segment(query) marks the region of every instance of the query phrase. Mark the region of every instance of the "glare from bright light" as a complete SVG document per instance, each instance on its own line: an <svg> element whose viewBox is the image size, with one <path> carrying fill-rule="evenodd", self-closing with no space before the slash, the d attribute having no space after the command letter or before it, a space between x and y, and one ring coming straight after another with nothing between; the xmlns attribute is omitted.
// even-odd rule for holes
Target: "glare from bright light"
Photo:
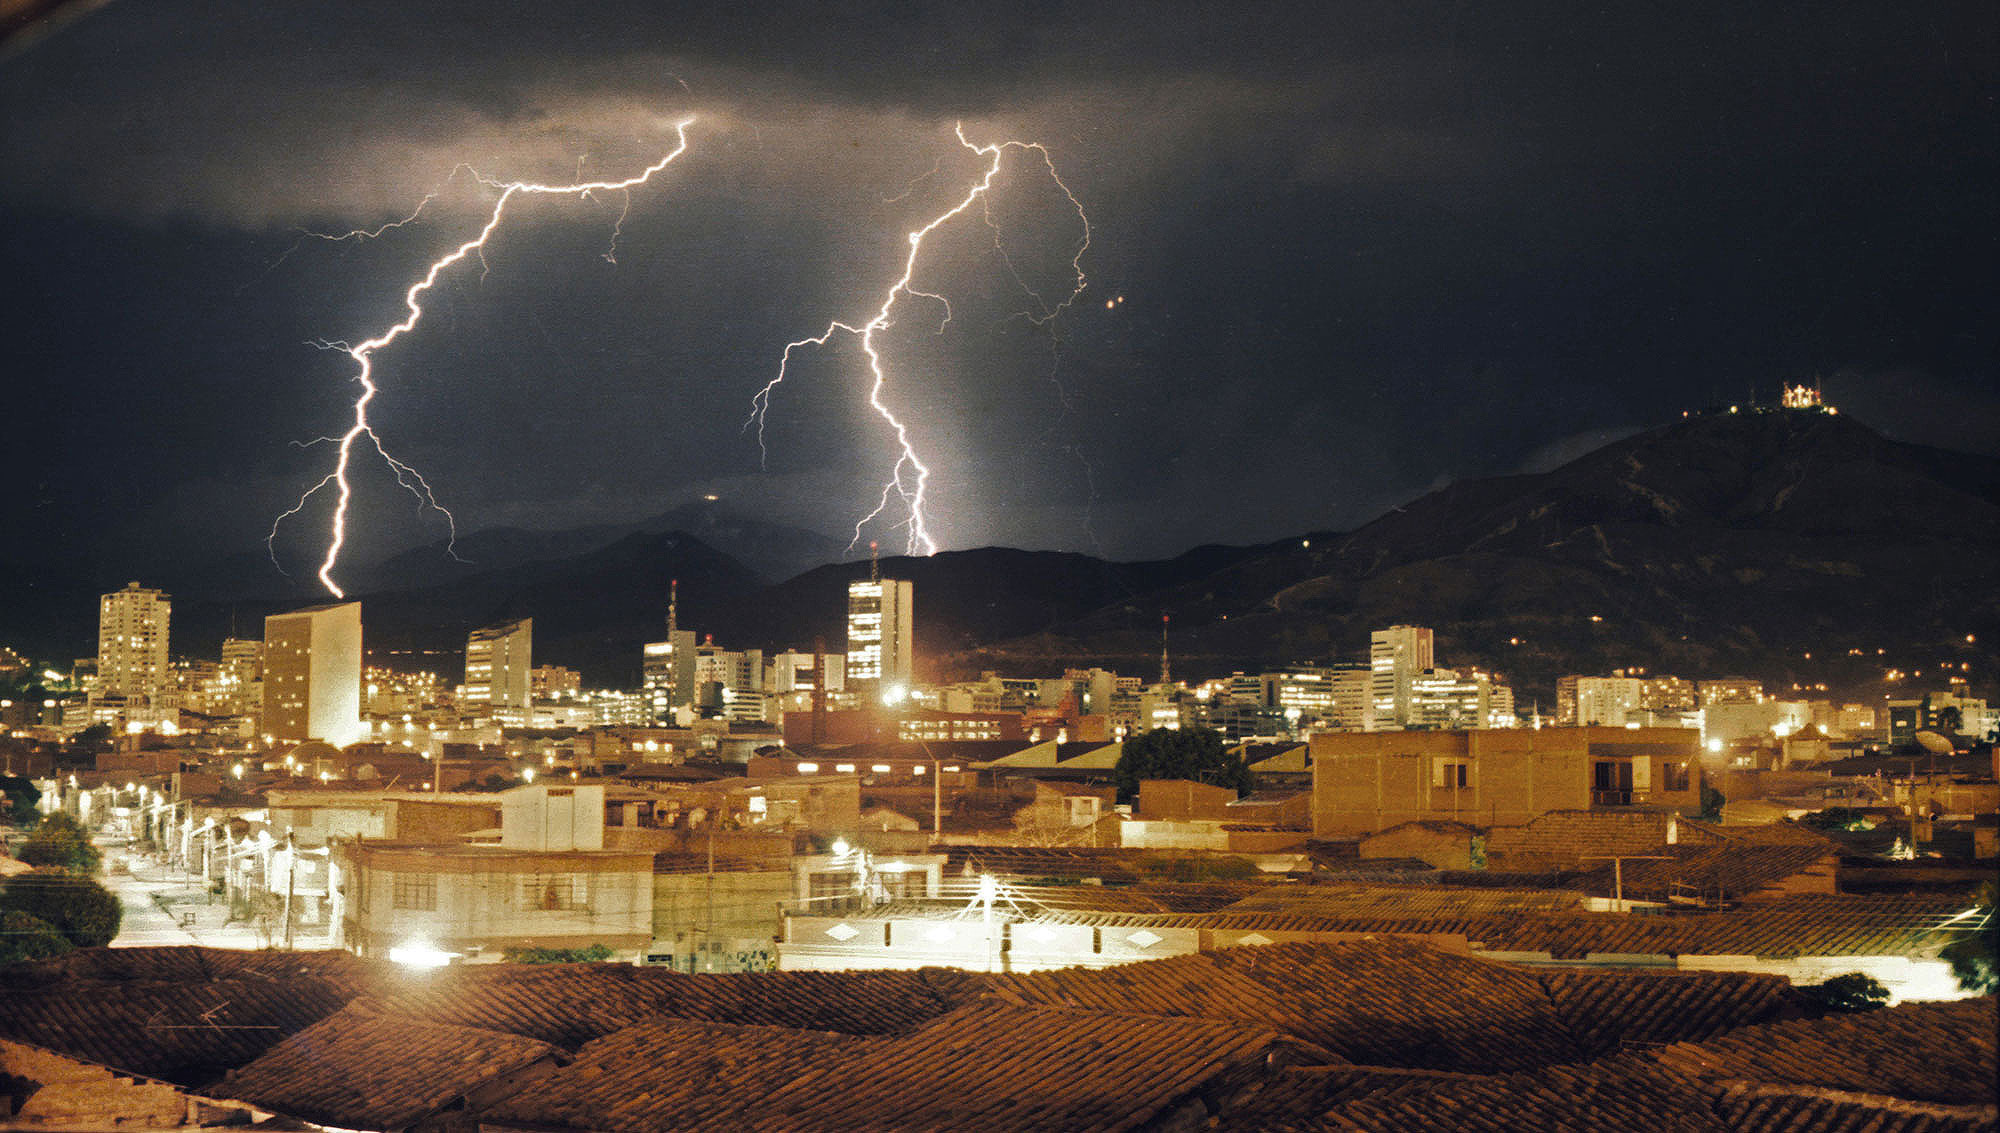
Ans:
<svg viewBox="0 0 2000 1133"><path fill-rule="evenodd" d="M393 947L388 956L392 962L405 967L428 970L448 965L457 954L444 951L425 941L412 941Z"/></svg>

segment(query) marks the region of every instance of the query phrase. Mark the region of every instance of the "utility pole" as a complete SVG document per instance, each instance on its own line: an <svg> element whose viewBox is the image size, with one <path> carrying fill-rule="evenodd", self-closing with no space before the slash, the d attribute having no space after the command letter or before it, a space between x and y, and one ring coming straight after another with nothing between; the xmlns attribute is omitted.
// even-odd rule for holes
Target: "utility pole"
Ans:
<svg viewBox="0 0 2000 1133"><path fill-rule="evenodd" d="M706 928L703 941L703 948L708 952L710 969L713 972L713 945L715 929L714 915L715 853L715 831L717 823L715 813L708 815L707 846L706 911Z"/></svg>
<svg viewBox="0 0 2000 1133"><path fill-rule="evenodd" d="M1614 864L1614 912L1630 912L1623 898L1622 881L1622 863L1626 860L1672 860L1670 856L1660 855L1583 855L1578 860L1611 860Z"/></svg>
<svg viewBox="0 0 2000 1133"><path fill-rule="evenodd" d="M997 969L996 958L997 944L994 933L994 903L997 896L998 886L997 879L990 874L984 874L980 879L978 898L981 904L983 929L987 956L987 970L991 972Z"/></svg>
<svg viewBox="0 0 2000 1133"><path fill-rule="evenodd" d="M287 831L287 888L284 906L285 934L285 947L288 951L293 949L293 908L295 888L297 851L295 833Z"/></svg>

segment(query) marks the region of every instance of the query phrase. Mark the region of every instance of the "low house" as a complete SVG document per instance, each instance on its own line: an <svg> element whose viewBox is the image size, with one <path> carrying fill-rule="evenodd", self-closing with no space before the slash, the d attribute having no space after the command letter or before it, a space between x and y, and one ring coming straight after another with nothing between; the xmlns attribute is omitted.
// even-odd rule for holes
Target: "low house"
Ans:
<svg viewBox="0 0 2000 1133"><path fill-rule="evenodd" d="M334 945L366 956L497 961L511 948L579 949L601 944L625 959L639 959L652 939L653 855L650 850L605 850L603 787L534 785L500 794L500 824L494 841L424 843L359 840L334 843L330 873Z"/></svg>
<svg viewBox="0 0 2000 1133"><path fill-rule="evenodd" d="M1579 727L1569 728L1331 733L1314 736L1310 744L1314 781L1314 833L1323 838L1375 833L1409 821L1444 820L1485 827L1523 825L1550 811L1577 810L1617 812L1696 811L1701 781L1699 733L1691 729Z"/></svg>

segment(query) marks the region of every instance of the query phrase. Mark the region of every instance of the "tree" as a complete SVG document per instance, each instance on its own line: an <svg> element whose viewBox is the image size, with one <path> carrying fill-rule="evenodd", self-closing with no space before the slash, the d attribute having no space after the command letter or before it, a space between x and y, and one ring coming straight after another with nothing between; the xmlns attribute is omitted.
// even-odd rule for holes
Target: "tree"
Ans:
<svg viewBox="0 0 2000 1133"><path fill-rule="evenodd" d="M61 757L66 764L81 766L92 764L97 755L110 750L113 732L109 724L99 723L88 726L74 735Z"/></svg>
<svg viewBox="0 0 2000 1133"><path fill-rule="evenodd" d="M1818 985L1807 985L1796 989L1825 1014L1856 1013L1873 1010L1888 1004L1889 993L1881 983L1865 973L1855 972L1831 977Z"/></svg>
<svg viewBox="0 0 2000 1133"><path fill-rule="evenodd" d="M29 825L37 821L36 806L42 794L29 779L10 775L0 775L0 820L16 825Z"/></svg>
<svg viewBox="0 0 2000 1133"><path fill-rule="evenodd" d="M65 954L73 949L69 940L47 922L24 912L9 910L0 913L0 965L32 960L48 959Z"/></svg>
<svg viewBox="0 0 2000 1133"><path fill-rule="evenodd" d="M1253 787L1253 776L1240 756L1224 751L1222 734L1212 730L1157 729L1127 739L1113 773L1120 801L1132 801L1137 795L1141 779L1190 780L1233 789L1240 795Z"/></svg>
<svg viewBox="0 0 2000 1133"><path fill-rule="evenodd" d="M62 811L47 815L20 847L16 856L24 863L39 867L54 867L85 876L95 875L102 862L102 852L92 844L88 834L75 819Z"/></svg>
<svg viewBox="0 0 2000 1133"><path fill-rule="evenodd" d="M1990 879L1979 886L1975 915L1979 920L1978 927L1962 935L1944 948L1940 954L1949 962L1961 989L1973 994L1984 995L2000 991L2000 916L1995 904L2000 904L2000 883Z"/></svg>
<svg viewBox="0 0 2000 1133"><path fill-rule="evenodd" d="M1700 791L1700 808L1699 817L1706 821L1714 822L1721 820L1723 808L1726 802L1725 796L1718 790L1703 782Z"/></svg>
<svg viewBox="0 0 2000 1133"><path fill-rule="evenodd" d="M94 880L55 869L35 871L15 877L0 892L0 913L19 912L46 923L77 947L102 947L115 938L122 920L122 907L115 895Z"/></svg>

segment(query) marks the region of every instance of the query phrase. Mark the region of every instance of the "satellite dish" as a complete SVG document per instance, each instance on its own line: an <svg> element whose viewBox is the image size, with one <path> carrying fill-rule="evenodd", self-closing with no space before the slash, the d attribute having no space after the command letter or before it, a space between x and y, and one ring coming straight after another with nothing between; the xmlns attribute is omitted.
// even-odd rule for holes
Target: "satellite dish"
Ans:
<svg viewBox="0 0 2000 1133"><path fill-rule="evenodd" d="M1955 751L1955 746L1952 741L1935 731L1925 730L1915 733L1915 741L1932 754L1941 755L1952 755Z"/></svg>

